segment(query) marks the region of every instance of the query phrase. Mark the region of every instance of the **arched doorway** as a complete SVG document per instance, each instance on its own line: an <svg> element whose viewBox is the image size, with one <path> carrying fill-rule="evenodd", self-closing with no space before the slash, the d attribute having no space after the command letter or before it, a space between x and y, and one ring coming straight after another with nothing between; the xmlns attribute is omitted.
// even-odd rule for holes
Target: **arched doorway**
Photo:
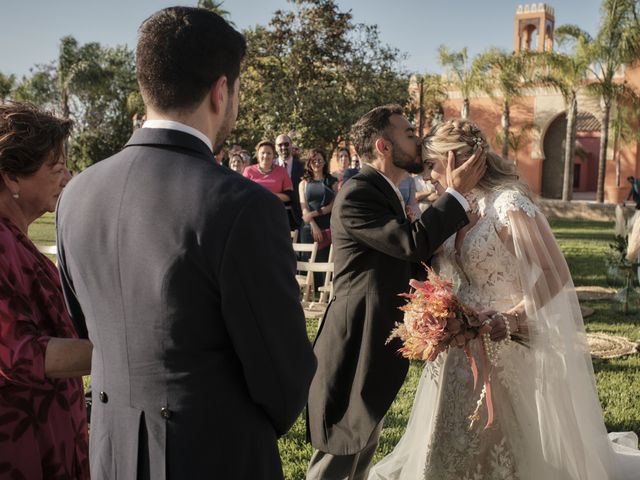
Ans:
<svg viewBox="0 0 640 480"><path fill-rule="evenodd" d="M600 140L600 122L591 114L587 112L578 112L577 120L576 148L574 162L573 192L576 199L590 199L594 196L597 184L597 168ZM545 159L543 164L541 196L548 198L561 198L564 170L564 152L567 121L564 111L554 119L548 127L543 140L543 147Z"/></svg>

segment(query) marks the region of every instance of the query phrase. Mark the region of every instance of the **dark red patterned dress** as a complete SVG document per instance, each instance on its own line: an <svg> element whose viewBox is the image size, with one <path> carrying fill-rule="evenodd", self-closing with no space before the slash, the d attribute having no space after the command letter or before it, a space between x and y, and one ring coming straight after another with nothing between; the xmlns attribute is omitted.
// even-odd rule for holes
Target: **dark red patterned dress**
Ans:
<svg viewBox="0 0 640 480"><path fill-rule="evenodd" d="M30 240L5 218L0 218L0 479L24 479L28 480L49 479L89 479L87 422L81 378L49 379L44 374L44 352L50 337L77 337L65 307L57 270L53 263L39 252Z"/></svg>

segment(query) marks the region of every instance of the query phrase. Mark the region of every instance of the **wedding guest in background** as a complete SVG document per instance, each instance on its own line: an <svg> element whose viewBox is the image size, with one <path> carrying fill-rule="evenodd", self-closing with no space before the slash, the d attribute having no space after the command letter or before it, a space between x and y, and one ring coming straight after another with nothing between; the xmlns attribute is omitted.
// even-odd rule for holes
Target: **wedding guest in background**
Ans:
<svg viewBox="0 0 640 480"><path fill-rule="evenodd" d="M292 144L291 149L291 153L293 158L298 159L300 158L300 151L299 147L295 144Z"/></svg>
<svg viewBox="0 0 640 480"><path fill-rule="evenodd" d="M239 152L235 152L237 153L233 153L230 157L229 164L229 168L241 174L242 174L245 168L244 163L242 156Z"/></svg>
<svg viewBox="0 0 640 480"><path fill-rule="evenodd" d="M288 211L290 227L291 231L297 230L301 226L302 222L298 193L298 187L304 172L304 167L298 157L294 156L292 151L293 143L290 136L285 134L281 134L276 139L276 144L278 157L275 161L276 164L285 168L291 180L293 191L291 202L284 205Z"/></svg>
<svg viewBox="0 0 640 480"><path fill-rule="evenodd" d="M397 186L400 192L404 202L405 210L410 219L414 219L418 218L415 214L415 210L414 210L417 205L416 194L416 190L414 180L412 174L407 173Z"/></svg>
<svg viewBox="0 0 640 480"><path fill-rule="evenodd" d="M241 152L242 160L243 158L244 169L252 164L252 160L251 156L246 150L242 150Z"/></svg>
<svg viewBox="0 0 640 480"><path fill-rule="evenodd" d="M218 165L223 165L225 157L225 153L223 144L222 144L218 146L214 152L214 156L215 160Z"/></svg>
<svg viewBox="0 0 640 480"><path fill-rule="evenodd" d="M358 154L351 156L350 167L343 173L343 178L342 185L349 179L356 175L360 172L360 162Z"/></svg>
<svg viewBox="0 0 640 480"><path fill-rule="evenodd" d="M0 477L31 480L60 478L79 479L89 479L87 417L84 400L82 376L90 372L92 346L88 340L79 339L65 306L58 271L52 262L40 252L27 236L29 225L46 212L54 211L59 195L71 178L65 164L63 145L71 130L71 121L58 118L27 103L8 103L0 105L0 416Z"/></svg>
<svg viewBox="0 0 640 480"><path fill-rule="evenodd" d="M331 212L338 182L336 178L329 174L328 163L324 151L317 149L312 149L305 165L305 172L299 186L299 196L302 213L303 225L300 230L300 239L302 243L309 243L318 242L318 251L315 259L320 262L327 262L331 243L331 235L330 226ZM323 284L324 274L316 273L314 277L315 288Z"/></svg>
<svg viewBox="0 0 640 480"><path fill-rule="evenodd" d="M420 213L424 212L444 191L444 188L435 180L431 178L431 174L434 164L431 160L424 163L424 172L413 175L416 191L416 205Z"/></svg>
<svg viewBox="0 0 640 480"><path fill-rule="evenodd" d="M331 174L337 178L339 183L340 187L343 181L343 177L345 172L349 167L350 163L350 159L349 150L345 147L338 149L337 154L338 165L338 169Z"/></svg>
<svg viewBox="0 0 640 480"><path fill-rule="evenodd" d="M249 166L244 170L243 175L248 178L259 184L277 196L279 200L285 204L290 204L293 191L292 182L284 167L274 164L275 150L274 144L268 140L263 140L257 144L256 148L258 164Z"/></svg>
<svg viewBox="0 0 640 480"><path fill-rule="evenodd" d="M139 28L135 70L149 120L134 133L122 151L91 166L71 182L59 200L57 216L58 251L62 279L72 316L79 319L85 311L86 330L94 345L92 384L95 395L92 409L90 463L92 480L221 479L283 480L277 440L293 425L303 408L316 363L308 339L295 276L295 259L282 202L263 188L216 163L212 153L234 129L239 103L241 62L246 50L245 38L218 15L204 8L170 7L153 14ZM267 245L268 254L256 245Z"/></svg>
<svg viewBox="0 0 640 480"><path fill-rule="evenodd" d="M627 180L631 185L629 193L626 200L633 199L636 205L635 206L636 210L640 210L640 189L639 180L633 176L628 176Z"/></svg>

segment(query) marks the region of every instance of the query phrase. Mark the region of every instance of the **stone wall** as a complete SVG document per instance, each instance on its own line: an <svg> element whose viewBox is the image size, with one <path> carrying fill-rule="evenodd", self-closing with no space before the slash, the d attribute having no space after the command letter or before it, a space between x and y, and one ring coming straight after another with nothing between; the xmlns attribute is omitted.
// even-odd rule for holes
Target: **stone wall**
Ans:
<svg viewBox="0 0 640 480"><path fill-rule="evenodd" d="M616 205L608 203L603 204L585 201L580 201L564 202L560 200L538 199L538 203L545 216L549 217L568 219L577 219L615 222L615 209ZM636 211L634 207L629 205L624 207L624 214L626 219L629 219Z"/></svg>

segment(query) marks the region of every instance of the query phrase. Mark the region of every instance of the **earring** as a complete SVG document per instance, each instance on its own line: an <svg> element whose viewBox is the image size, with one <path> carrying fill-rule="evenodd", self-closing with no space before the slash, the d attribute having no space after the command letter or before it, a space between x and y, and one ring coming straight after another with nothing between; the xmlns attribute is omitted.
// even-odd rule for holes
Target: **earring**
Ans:
<svg viewBox="0 0 640 480"><path fill-rule="evenodd" d="M19 193L15 193L13 195L12 193L12 197L15 199L18 199L19 197Z"/></svg>

